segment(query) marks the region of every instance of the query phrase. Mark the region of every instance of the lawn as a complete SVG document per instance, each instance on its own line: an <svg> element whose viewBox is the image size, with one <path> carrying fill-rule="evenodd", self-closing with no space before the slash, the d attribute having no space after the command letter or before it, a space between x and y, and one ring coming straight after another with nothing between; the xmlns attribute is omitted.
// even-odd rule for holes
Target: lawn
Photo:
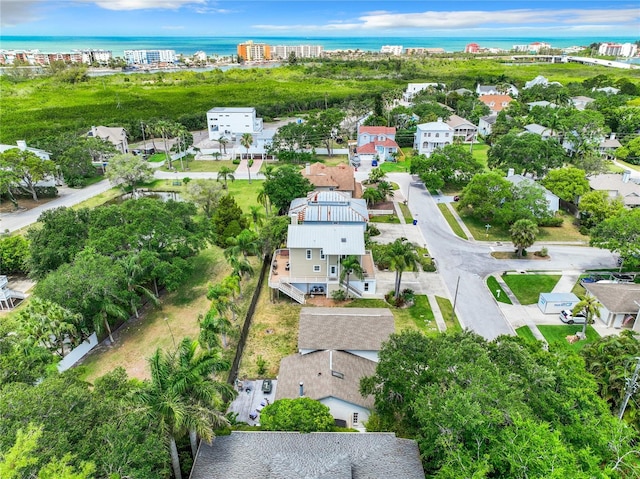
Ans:
<svg viewBox="0 0 640 479"><path fill-rule="evenodd" d="M186 336L196 340L199 334L198 316L208 310L210 302L206 297L208 284L220 280L229 273L230 269L223 257L222 251L215 246L203 251L194 258L193 272L182 287L175 292L162 296L159 307L148 306L139 319L133 319L118 329L114 335L116 342L113 347L100 346L82 360L83 377L90 381L120 366L125 368L129 376L141 379L149 378L147 360L157 348L171 349ZM243 298L235 301L239 308L238 318L243 318L257 281L255 276L243 285ZM233 359L238 334L233 334L225 355L229 360ZM237 330L242 326L238 323Z"/></svg>
<svg viewBox="0 0 640 479"><path fill-rule="evenodd" d="M461 238L467 240L467 236L457 221L453 214L449 209L446 204L439 203L438 206L442 214L454 233Z"/></svg>
<svg viewBox="0 0 640 479"><path fill-rule="evenodd" d="M258 367L257 362L260 355L265 362L266 372L265 377L277 377L279 369L280 361L283 357L297 353L298 325L301 305L282 294L275 304L271 301L272 291L265 280L252 322L241 360L238 375L239 379L258 378Z"/></svg>
<svg viewBox="0 0 640 479"><path fill-rule="evenodd" d="M592 327L588 326L586 331L587 339L582 341L578 341L572 344L571 344L566 340L566 336L573 335L577 332L582 331L583 325L560 325L556 326L548 325L540 325L538 328L549 344L551 348L556 348L562 350L580 351L586 345L600 338L600 337L596 330Z"/></svg>
<svg viewBox="0 0 640 479"><path fill-rule="evenodd" d="M400 223L400 221L398 217L394 214L389 214L391 215L379 215L371 216L369 220L370 222L375 223L401 224Z"/></svg>
<svg viewBox="0 0 640 479"><path fill-rule="evenodd" d="M177 170L176 174L181 177L187 176L191 173L198 172L218 172L223 167L231 168L234 172L236 170L238 165L234 165L231 160L190 160L187 162L183 160L182 164L179 160L173 160L173 167ZM168 164L166 164L161 167L161 171L168 171ZM182 168L183 164L189 170L183 172Z"/></svg>
<svg viewBox="0 0 640 479"><path fill-rule="evenodd" d="M524 326L517 328L516 331L517 336L521 337L521 338L525 339L525 341L534 343L538 341L537 340L528 326Z"/></svg>
<svg viewBox="0 0 640 479"><path fill-rule="evenodd" d="M84 201L72 206L73 209L87 208L91 209L101 205L122 195L124 191L118 187L114 187L106 191Z"/></svg>
<svg viewBox="0 0 640 479"><path fill-rule="evenodd" d="M158 163L162 162L166 160L166 156L165 152L157 152L159 153L155 153L148 158L147 161L153 163Z"/></svg>
<svg viewBox="0 0 640 479"><path fill-rule="evenodd" d="M447 327L447 331L460 331L462 330L461 326L457 317L454 313L452 303L447 299L439 296L435 296Z"/></svg>
<svg viewBox="0 0 640 479"><path fill-rule="evenodd" d="M538 302L539 294L552 291L554 287L562 276L558 275L529 274L508 274L501 277L522 305L534 304Z"/></svg>
<svg viewBox="0 0 640 479"><path fill-rule="evenodd" d="M420 331L426 334L435 334L439 332L430 304L426 295L416 295L414 305L408 308L399 308L391 307L387 302L382 299L354 299L343 305L347 307L374 308L389 308L394 315L395 325L395 332L399 333L406 330L415 330Z"/></svg>
<svg viewBox="0 0 640 479"><path fill-rule="evenodd" d="M380 168L383 172L387 173L398 172L409 172L410 163L407 161L399 161L395 162L385 161L380 164Z"/></svg>
<svg viewBox="0 0 640 479"><path fill-rule="evenodd" d="M484 166L486 170L488 170L487 163L487 158L489 147L489 145L482 143L473 143L472 157Z"/></svg>
<svg viewBox="0 0 640 479"><path fill-rule="evenodd" d="M640 171L640 165L635 165L621 160L617 160L618 162L626 168L628 169L632 169L638 171Z"/></svg>
<svg viewBox="0 0 640 479"><path fill-rule="evenodd" d="M576 226L573 225L574 217L564 212L559 212L563 219L563 224L559 227L540 227L537 241L579 241L587 243L590 237L581 234ZM486 222L470 216L464 210L458 213L466 225L475 239L487 241L498 241L511 242L511 237L509 231L509 227L495 224L492 224L487 235Z"/></svg>
<svg viewBox="0 0 640 479"><path fill-rule="evenodd" d="M508 296L504 291L502 287L499 283L493 276L489 276L486 281L487 286L491 293L497 301L507 304L512 304L512 303Z"/></svg>
<svg viewBox="0 0 640 479"><path fill-rule="evenodd" d="M413 216L409 209L407 205L400 203L399 205L405 219L406 223L411 223L413 220Z"/></svg>

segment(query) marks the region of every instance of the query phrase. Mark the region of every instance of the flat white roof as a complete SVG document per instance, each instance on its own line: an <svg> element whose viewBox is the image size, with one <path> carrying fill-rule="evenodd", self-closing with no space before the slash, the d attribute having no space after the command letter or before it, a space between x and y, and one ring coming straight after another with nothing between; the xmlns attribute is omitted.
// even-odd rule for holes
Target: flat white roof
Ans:
<svg viewBox="0 0 640 479"><path fill-rule="evenodd" d="M210 113L219 113L223 112L228 113L250 113L255 111L255 107L215 107L207 111Z"/></svg>

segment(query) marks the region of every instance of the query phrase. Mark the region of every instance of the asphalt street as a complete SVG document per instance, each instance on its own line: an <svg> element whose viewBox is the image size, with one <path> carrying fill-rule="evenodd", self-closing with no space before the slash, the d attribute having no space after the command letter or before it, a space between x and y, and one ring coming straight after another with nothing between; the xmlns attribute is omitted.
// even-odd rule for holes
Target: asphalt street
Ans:
<svg viewBox="0 0 640 479"><path fill-rule="evenodd" d="M552 270L579 270L601 268L615 268L616 263L615 258L609 251L583 246L555 245L547 245L551 259L540 265L532 265L531 260L498 260L489 255L493 251L514 251L510 242L499 246L494 243L474 242L461 239L452 232L439 210L435 200L420 182L413 181L408 173L393 173L386 176L392 181L399 184L404 196L408 198L409 207L418 222L417 226L424 237L431 256L435 258L439 271L449 291L451 299L456 304L456 312L463 326L472 330L490 340L502 334L514 334L513 330L485 286L485 278L490 274L506 270L524 270L533 266L537 269ZM407 191L411 183L411 192Z"/></svg>

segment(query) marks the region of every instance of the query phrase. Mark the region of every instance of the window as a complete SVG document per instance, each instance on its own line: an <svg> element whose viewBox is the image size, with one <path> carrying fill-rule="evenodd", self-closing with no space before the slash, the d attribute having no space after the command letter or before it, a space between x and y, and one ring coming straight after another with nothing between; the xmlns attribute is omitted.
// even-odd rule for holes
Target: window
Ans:
<svg viewBox="0 0 640 479"><path fill-rule="evenodd" d="M321 270L321 266L319 265L314 265L313 268L313 272L315 273L319 273Z"/></svg>
<svg viewBox="0 0 640 479"><path fill-rule="evenodd" d="M435 133L435 137L438 138L439 137L439 133Z"/></svg>
<svg viewBox="0 0 640 479"><path fill-rule="evenodd" d="M306 258L307 260L311 260L312 258L312 251L311 249L307 249L306 252Z"/></svg>
<svg viewBox="0 0 640 479"><path fill-rule="evenodd" d="M358 418L359 413L358 412L354 412L353 415L353 417L352 424L357 426L359 417Z"/></svg>
<svg viewBox="0 0 640 479"><path fill-rule="evenodd" d="M427 137L431 137L431 133L430 132L426 134Z"/></svg>
<svg viewBox="0 0 640 479"><path fill-rule="evenodd" d="M367 292L369 291L369 283L365 282L364 285L364 291Z"/></svg>
<svg viewBox="0 0 640 479"><path fill-rule="evenodd" d="M323 249L321 249L320 252L320 259L323 260L325 259L325 255Z"/></svg>
<svg viewBox="0 0 640 479"><path fill-rule="evenodd" d="M330 268L330 275L332 276L336 276L337 274L337 266L335 265L331 265Z"/></svg>
<svg viewBox="0 0 640 479"><path fill-rule="evenodd" d="M449 137L449 133L445 133L445 137Z"/></svg>
<svg viewBox="0 0 640 479"><path fill-rule="evenodd" d="M344 379L344 374L340 372L332 370L331 372L332 376L333 376L340 379Z"/></svg>

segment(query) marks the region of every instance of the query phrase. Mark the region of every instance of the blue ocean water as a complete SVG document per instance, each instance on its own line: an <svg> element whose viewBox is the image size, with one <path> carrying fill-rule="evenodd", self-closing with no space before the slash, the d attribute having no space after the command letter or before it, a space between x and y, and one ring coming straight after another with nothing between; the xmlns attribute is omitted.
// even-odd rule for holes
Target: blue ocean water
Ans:
<svg viewBox="0 0 640 479"><path fill-rule="evenodd" d="M347 49L367 51L379 51L382 45L400 45L408 47L443 48L447 52L463 51L466 44L473 42L478 43L481 47L509 49L516 45L528 44L534 41L548 42L553 48L563 48L573 46L584 46L596 42L634 42L635 38L563 37L485 37L479 38L467 37L271 37L190 37L182 36L160 37L75 37L53 36L0 36L0 49L9 50L30 50L37 49L44 53L65 52L77 49L98 49L111 50L114 56L122 56L125 49L173 49L179 54L190 55L202 49L209 55L217 54L223 56L235 54L237 44L248 40L273 45L296 45L305 44L322 45L325 50Z"/></svg>

